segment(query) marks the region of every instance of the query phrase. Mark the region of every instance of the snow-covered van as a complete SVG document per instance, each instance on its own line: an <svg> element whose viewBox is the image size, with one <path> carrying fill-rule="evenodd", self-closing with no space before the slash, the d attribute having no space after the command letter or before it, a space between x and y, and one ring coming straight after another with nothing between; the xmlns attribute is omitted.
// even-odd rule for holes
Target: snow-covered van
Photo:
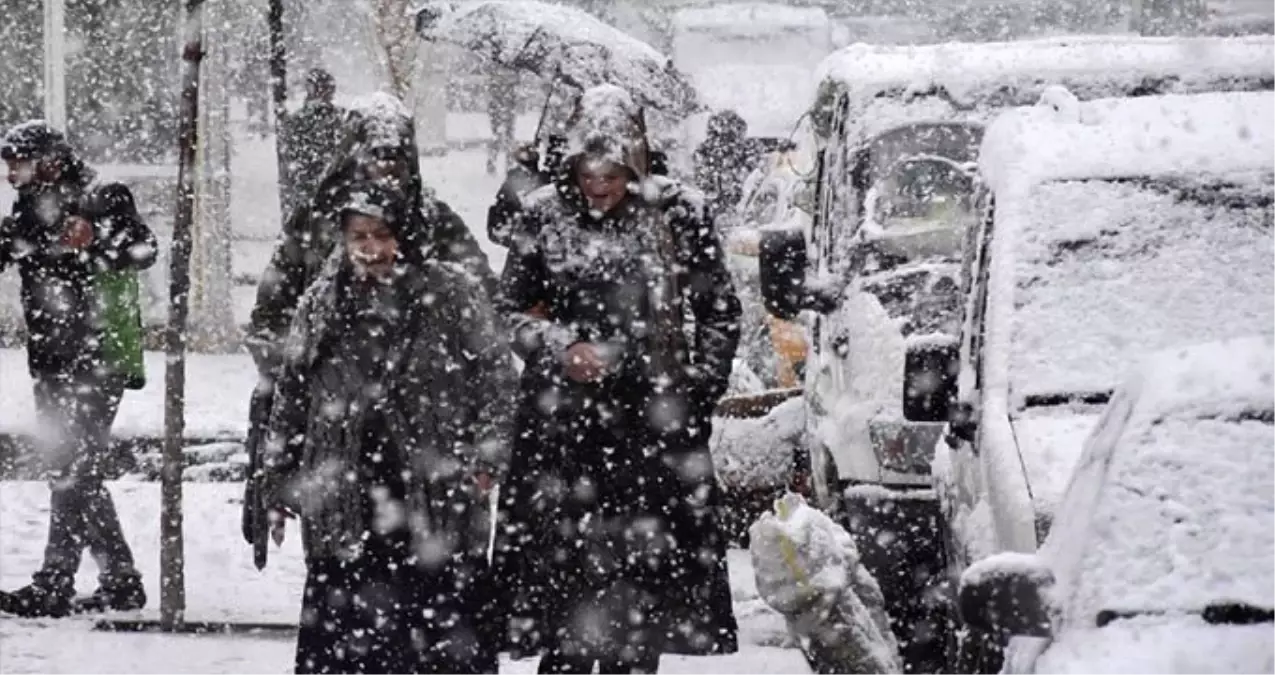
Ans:
<svg viewBox="0 0 1275 675"><path fill-rule="evenodd" d="M1243 673L1270 672L1275 666L1275 502L1271 487L1275 477L1275 395L1275 343L1269 334L1164 350L1149 355L1121 385L1087 437L1050 532L1037 553L1001 553L973 564L961 577L960 608L969 623L1007 645L1002 673L1066 672Z"/></svg>
<svg viewBox="0 0 1275 675"><path fill-rule="evenodd" d="M1080 102L1055 94L1053 104L1007 111L987 128L981 150L980 175L985 196L977 227L968 230L960 276L962 304L957 340L907 354L903 407L907 420L948 425L932 464L933 482L941 505L944 559L952 579L975 561L1002 551L1032 553L1047 535L1081 455L1083 445L1126 370L1148 354L1170 348L1275 331L1275 240L1272 236L1272 202L1275 195L1275 93L1233 92ZM994 672L999 663L997 649L975 639L954 646L960 672Z"/></svg>
<svg viewBox="0 0 1275 675"><path fill-rule="evenodd" d="M819 92L811 112L818 152L815 206L809 235L795 228L765 231L760 247L762 288L769 312L784 318L803 317L811 340L805 378L807 444L813 501L822 508L841 511L883 586L910 665L919 668L944 668L933 608L923 606L932 585L945 578L936 531L942 526L930 476L931 462L946 419L909 419L904 413L905 365L919 354L956 347L967 280L961 275L967 235L990 205L978 168L985 124L1007 108L1038 103L1065 108L1077 100L1145 96L1166 92L1271 91L1275 84L1275 45L1267 38L1149 38L1100 36L1001 43L894 46L854 45L831 55L819 69Z"/></svg>

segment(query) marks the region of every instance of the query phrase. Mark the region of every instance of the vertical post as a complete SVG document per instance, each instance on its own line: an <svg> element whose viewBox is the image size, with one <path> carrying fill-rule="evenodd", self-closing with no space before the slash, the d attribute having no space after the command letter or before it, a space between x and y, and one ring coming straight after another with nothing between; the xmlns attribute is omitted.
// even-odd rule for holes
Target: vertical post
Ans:
<svg viewBox="0 0 1275 675"><path fill-rule="evenodd" d="M65 74L66 70L64 29L65 25L65 0L44 0L44 115L47 122L55 128L65 131L67 127Z"/></svg>
<svg viewBox="0 0 1275 675"><path fill-rule="evenodd" d="M289 140L284 135L284 123L287 112L286 106L287 96L287 54L283 23L283 0L270 0L267 14L270 55L269 61L276 149L281 217L286 221L292 215L285 212L287 201L285 194L289 173L287 165L288 150L285 145Z"/></svg>
<svg viewBox="0 0 1275 675"><path fill-rule="evenodd" d="M177 203L170 260L170 304L166 340L167 344L165 414L165 435L162 460L161 551L161 627L168 632L180 628L184 619L185 604L182 493L185 381L186 326L190 283L191 232L194 213L196 158L198 139L199 77L203 53L202 0L186 0L182 44L183 80L181 96Z"/></svg>

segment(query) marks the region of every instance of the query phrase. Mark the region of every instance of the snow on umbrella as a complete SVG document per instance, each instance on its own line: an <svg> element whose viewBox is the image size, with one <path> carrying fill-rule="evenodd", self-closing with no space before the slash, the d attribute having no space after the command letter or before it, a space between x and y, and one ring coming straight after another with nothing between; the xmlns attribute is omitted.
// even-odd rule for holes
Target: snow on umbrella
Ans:
<svg viewBox="0 0 1275 675"><path fill-rule="evenodd" d="M557 79L581 90L603 83L617 84L628 90L644 105L674 114L686 114L697 109L696 94L688 79L673 67L670 60L653 47L581 10L561 5L529 0L480 0L472 2L431 2L416 10L417 32L425 40L455 44L509 68L531 72L547 79Z"/></svg>

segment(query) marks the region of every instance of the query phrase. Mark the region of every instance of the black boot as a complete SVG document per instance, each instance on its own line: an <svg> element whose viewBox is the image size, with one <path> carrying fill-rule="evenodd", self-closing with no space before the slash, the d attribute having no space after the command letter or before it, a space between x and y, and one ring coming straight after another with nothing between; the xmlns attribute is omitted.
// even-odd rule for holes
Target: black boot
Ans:
<svg viewBox="0 0 1275 675"><path fill-rule="evenodd" d="M74 589L72 580L62 580L38 579L31 584L12 592L0 592L0 612L28 618L42 617L61 618L71 613L73 608Z"/></svg>
<svg viewBox="0 0 1275 675"><path fill-rule="evenodd" d="M147 597L139 574L132 574L112 577L102 577L100 587L90 595L75 598L74 609L78 612L132 611L145 608Z"/></svg>

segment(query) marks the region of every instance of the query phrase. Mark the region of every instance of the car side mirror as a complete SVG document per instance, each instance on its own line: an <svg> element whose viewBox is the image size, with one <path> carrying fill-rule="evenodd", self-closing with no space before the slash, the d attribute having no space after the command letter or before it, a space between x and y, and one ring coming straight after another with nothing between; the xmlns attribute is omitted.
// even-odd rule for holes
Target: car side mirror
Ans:
<svg viewBox="0 0 1275 675"><path fill-rule="evenodd" d="M908 345L904 364L903 411L905 420L916 422L948 422L956 400L959 365L959 344L955 338L946 338L912 343Z"/></svg>
<svg viewBox="0 0 1275 675"><path fill-rule="evenodd" d="M793 320L807 305L806 271L808 263L807 247L804 232L795 228L762 230L759 243L759 278L764 306L767 312L782 319Z"/></svg>
<svg viewBox="0 0 1275 675"><path fill-rule="evenodd" d="M969 628L981 632L1002 647L1014 636L1050 638L1052 634L1047 595L1056 581L1052 570L1036 554L1000 553L981 560L969 566L961 576L958 598L958 606L962 619Z"/></svg>

